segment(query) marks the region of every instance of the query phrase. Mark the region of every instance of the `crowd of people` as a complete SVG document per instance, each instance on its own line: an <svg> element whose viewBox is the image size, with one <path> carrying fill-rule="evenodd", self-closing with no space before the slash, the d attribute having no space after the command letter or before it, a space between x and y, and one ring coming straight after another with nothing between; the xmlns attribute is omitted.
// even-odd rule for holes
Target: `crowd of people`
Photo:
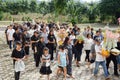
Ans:
<svg viewBox="0 0 120 80"><path fill-rule="evenodd" d="M76 67L80 67L80 61L84 59L80 57L82 56L81 55L85 53L83 53L85 50L86 56L84 60L87 63L88 67L89 68L92 63L95 63L93 74L95 76L97 76L99 65L100 65L103 67L105 79L108 80L109 80L110 77L108 76L110 75L109 70L108 72L110 62L113 61L114 65L114 75L118 77L119 77L119 75L118 71L120 71L120 54L114 55L113 55L111 51L109 56L107 56L107 57L102 54L102 50L104 45L104 40L105 38L103 34L102 29L99 29L95 31L94 29L88 26L89 27L84 28L84 31L76 25L73 25L71 28L69 25L65 24L57 24L52 22L48 23L41 22L33 24L31 22L27 22L22 24L14 23L8 26L5 32L6 33L6 37L7 43L12 51L12 53L11 57L13 58L14 66L15 68L15 62L19 61L20 60L24 61L24 59L29 59L30 53L32 53L30 50L30 48L32 49L34 58L35 63L35 67L40 67L40 74L44 75L48 75L48 80L50 80L49 76L52 74L51 65L53 63L56 61L57 61L58 68L56 74L58 78L60 73L63 73L64 77L65 80L66 80L67 75L69 75L69 77L74 79L76 77L72 75L73 71L72 67L73 61L72 63L73 59L76 61ZM114 48L120 50L120 37L118 37L117 43L113 43L118 45L115 47L111 47L111 49ZM15 80L19 80L20 75L20 71L15 71ZM41 62L41 66L40 64Z"/></svg>

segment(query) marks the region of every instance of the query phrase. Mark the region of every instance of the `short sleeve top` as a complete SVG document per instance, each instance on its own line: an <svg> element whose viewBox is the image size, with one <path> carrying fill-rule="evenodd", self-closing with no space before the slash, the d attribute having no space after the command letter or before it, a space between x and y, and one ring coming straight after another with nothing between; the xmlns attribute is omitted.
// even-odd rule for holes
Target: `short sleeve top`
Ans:
<svg viewBox="0 0 120 80"><path fill-rule="evenodd" d="M22 59L25 55L26 54L24 50L22 49L19 51L15 49L12 51L12 53L11 57L18 58ZM14 62L16 61L15 59Z"/></svg>

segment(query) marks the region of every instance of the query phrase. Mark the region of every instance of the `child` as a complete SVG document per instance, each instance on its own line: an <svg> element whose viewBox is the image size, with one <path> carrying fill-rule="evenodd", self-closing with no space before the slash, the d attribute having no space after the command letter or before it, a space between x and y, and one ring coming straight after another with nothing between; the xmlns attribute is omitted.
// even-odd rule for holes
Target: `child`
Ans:
<svg viewBox="0 0 120 80"><path fill-rule="evenodd" d="M50 66L50 57L49 50L46 46L43 50L44 55L43 53L41 61L42 63L42 65L40 69L40 73L43 75L47 75L48 79L49 80L50 80L49 76L52 72Z"/></svg>
<svg viewBox="0 0 120 80"><path fill-rule="evenodd" d="M66 80L67 69L66 71L67 61L68 59L66 51L64 50L64 46L60 45L62 46L59 46L60 51L58 53L58 61L59 67L58 65L57 76L59 73L60 72L63 70L64 74L64 79Z"/></svg>
<svg viewBox="0 0 120 80"><path fill-rule="evenodd" d="M96 55L95 66L94 75L96 76L98 72L99 65L101 65L102 66L104 71L104 75L106 79L104 80L108 80L109 79L108 75L109 76L108 72L105 61L105 58L102 54L102 49L101 40L97 39L95 40L96 42L95 49Z"/></svg>
<svg viewBox="0 0 120 80"><path fill-rule="evenodd" d="M25 51L20 47L22 47L22 43L18 41L16 43L16 48L12 51L12 55L11 56L13 59L13 64L15 67L15 62L20 60L24 60L25 58ZM20 72L21 71L16 72L15 70L15 80L19 80Z"/></svg>

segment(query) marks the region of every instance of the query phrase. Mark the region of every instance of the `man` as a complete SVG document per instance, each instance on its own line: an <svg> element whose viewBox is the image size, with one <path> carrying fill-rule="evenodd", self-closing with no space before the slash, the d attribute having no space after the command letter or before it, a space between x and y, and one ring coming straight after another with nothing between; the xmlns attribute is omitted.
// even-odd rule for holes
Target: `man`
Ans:
<svg viewBox="0 0 120 80"><path fill-rule="evenodd" d="M21 41L21 33L19 32L19 28L15 28L15 31L13 35L14 40L14 44L13 45L15 49L16 47L16 43L17 41Z"/></svg>
<svg viewBox="0 0 120 80"><path fill-rule="evenodd" d="M7 37L10 50L11 49L12 49L13 36L13 35L15 31L12 27L12 26L11 24L8 28L7 33Z"/></svg>
<svg viewBox="0 0 120 80"><path fill-rule="evenodd" d="M39 37L39 32L37 31L36 30L31 38L32 49L34 53L34 59L36 62L36 58L37 54L36 56L37 49L36 47Z"/></svg>
<svg viewBox="0 0 120 80"><path fill-rule="evenodd" d="M102 36L100 31L98 31L100 30L96 31L96 34L93 39L96 40L94 39L98 39L102 41L103 40L103 36Z"/></svg>
<svg viewBox="0 0 120 80"><path fill-rule="evenodd" d="M105 62L105 58L102 54L102 47L101 40L97 39L94 41L96 41L95 50L96 54L95 65L94 75L96 76L98 72L99 65L101 65L102 66L104 71L104 75L106 79L104 80L108 80L109 79L108 75L109 76L107 68Z"/></svg>

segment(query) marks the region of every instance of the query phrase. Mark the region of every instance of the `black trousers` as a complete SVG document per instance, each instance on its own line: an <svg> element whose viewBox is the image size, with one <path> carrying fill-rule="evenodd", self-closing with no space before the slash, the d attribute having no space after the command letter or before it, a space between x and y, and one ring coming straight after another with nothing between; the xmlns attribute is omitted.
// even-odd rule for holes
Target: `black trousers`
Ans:
<svg viewBox="0 0 120 80"><path fill-rule="evenodd" d="M48 43L47 46L49 49L49 53L51 56L51 60L55 59L54 58L54 53L53 55L54 51L54 43Z"/></svg>
<svg viewBox="0 0 120 80"><path fill-rule="evenodd" d="M12 40L10 40L8 41L9 47L11 50L12 48Z"/></svg>
<svg viewBox="0 0 120 80"><path fill-rule="evenodd" d="M86 50L85 49L86 53L85 62L87 59L89 63L90 59L89 58L90 50Z"/></svg>
<svg viewBox="0 0 120 80"><path fill-rule="evenodd" d="M54 54L54 49L52 48L48 50L50 51L49 52L51 56L51 60L55 59L54 58L53 56L54 56L53 52Z"/></svg>
<svg viewBox="0 0 120 80"><path fill-rule="evenodd" d="M19 72L15 72L15 80L19 80L20 74L20 70Z"/></svg>
<svg viewBox="0 0 120 80"><path fill-rule="evenodd" d="M77 50L75 54L75 60L80 61L81 61L82 50Z"/></svg>
<svg viewBox="0 0 120 80"><path fill-rule="evenodd" d="M24 48L26 55L29 55L29 46L25 46Z"/></svg>
<svg viewBox="0 0 120 80"><path fill-rule="evenodd" d="M40 59L40 58L43 56L39 54L35 54L36 58L35 61L36 59L35 63L36 61L36 67L39 67Z"/></svg>
<svg viewBox="0 0 120 80"><path fill-rule="evenodd" d="M117 75L118 75L117 67L118 69L117 65L117 61L116 56L112 55L114 54L109 54L111 55L107 58L106 59L106 65L108 70L109 66L109 65L111 61L113 61L114 67L114 74Z"/></svg>

